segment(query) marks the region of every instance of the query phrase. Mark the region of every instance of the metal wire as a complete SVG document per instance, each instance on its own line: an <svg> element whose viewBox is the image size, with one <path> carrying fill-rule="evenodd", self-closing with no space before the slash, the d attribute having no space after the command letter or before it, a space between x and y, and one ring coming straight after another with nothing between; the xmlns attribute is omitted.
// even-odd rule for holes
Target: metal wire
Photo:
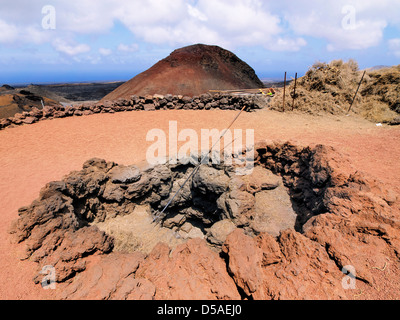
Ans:
<svg viewBox="0 0 400 320"><path fill-rule="evenodd" d="M244 106L240 111L235 117L227 129L224 130L220 137L209 150L201 159L199 163L192 172L182 185L174 195L168 202L165 206L161 212L154 217L153 222L155 222L159 217L163 215L172 202L190 179L191 178L195 175L205 159L209 156L210 153L216 145L220 142L227 132L232 126L236 121L244 110L249 106L245 105ZM233 143L234 139L232 142Z"/></svg>

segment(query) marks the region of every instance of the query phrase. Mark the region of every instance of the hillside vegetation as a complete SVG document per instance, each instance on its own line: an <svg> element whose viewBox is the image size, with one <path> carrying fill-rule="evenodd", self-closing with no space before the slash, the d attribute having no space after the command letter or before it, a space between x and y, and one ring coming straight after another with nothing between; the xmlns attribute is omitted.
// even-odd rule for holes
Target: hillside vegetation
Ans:
<svg viewBox="0 0 400 320"><path fill-rule="evenodd" d="M349 109L363 74L359 69L357 62L353 60L346 62L342 60L335 60L329 63L317 62L308 70L304 77L299 78L297 82L294 109L311 114L322 114L326 113L338 115L347 113ZM359 92L352 107L351 112L376 122L389 122L398 117L400 112L400 65L367 72L361 84ZM285 110L292 110L293 102L294 82L291 82L286 91L285 104ZM271 109L282 111L283 107L282 99L283 89L276 97L271 105Z"/></svg>

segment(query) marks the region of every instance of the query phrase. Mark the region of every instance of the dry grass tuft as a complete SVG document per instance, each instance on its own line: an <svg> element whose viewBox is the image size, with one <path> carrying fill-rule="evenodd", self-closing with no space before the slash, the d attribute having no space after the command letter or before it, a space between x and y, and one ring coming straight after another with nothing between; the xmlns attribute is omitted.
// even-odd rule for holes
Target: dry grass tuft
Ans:
<svg viewBox="0 0 400 320"><path fill-rule="evenodd" d="M376 96L377 99L388 105L390 109L400 114L400 65L389 68L386 68L376 71L369 73L370 79L371 79L367 85L362 91L361 94L364 96Z"/></svg>
<svg viewBox="0 0 400 320"><path fill-rule="evenodd" d="M323 114L327 113L337 115L343 115L347 113L362 76L362 71L359 71L358 65L356 61L352 60L345 62L341 60L335 60L329 63L317 62L308 70L304 77L298 79L296 91L296 99L294 109L303 112L313 114ZM352 112L375 122L389 122L398 116L400 112L400 65L394 67L373 71L367 72L362 82L360 90L353 105ZM292 110L294 81L287 87L285 101L285 111ZM271 109L281 111L283 111L282 99L283 89L276 96L271 105Z"/></svg>

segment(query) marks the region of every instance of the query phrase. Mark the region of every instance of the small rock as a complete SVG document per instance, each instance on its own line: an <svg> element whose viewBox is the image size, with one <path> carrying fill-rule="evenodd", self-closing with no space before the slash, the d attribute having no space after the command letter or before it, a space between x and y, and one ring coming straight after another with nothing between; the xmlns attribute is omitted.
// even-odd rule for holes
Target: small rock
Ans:
<svg viewBox="0 0 400 320"><path fill-rule="evenodd" d="M202 232L200 228L195 227L191 227L193 228L188 232L187 237L189 239L196 239L194 238L204 239L205 237L204 233Z"/></svg>
<svg viewBox="0 0 400 320"><path fill-rule="evenodd" d="M255 166L251 174L243 177L244 184L241 188L241 190L249 192L253 194L262 190L272 190L278 187L281 183L281 178L270 171L259 166Z"/></svg>
<svg viewBox="0 0 400 320"><path fill-rule="evenodd" d="M34 117L28 117L23 120L21 121L25 124L31 124L37 121L38 120Z"/></svg>
<svg viewBox="0 0 400 320"><path fill-rule="evenodd" d="M271 190L258 192L255 196L255 218L250 222L250 226L255 232L257 234L261 232L266 232L274 236L278 236L282 230L293 229L295 226L297 216L292 207L290 198L286 190L282 187Z"/></svg>
<svg viewBox="0 0 400 320"><path fill-rule="evenodd" d="M55 110L54 108L49 106L45 106L42 111L43 111L43 117L47 117L46 118L53 116Z"/></svg>
<svg viewBox="0 0 400 320"><path fill-rule="evenodd" d="M224 217L229 218L238 219L244 214L253 209L255 204L255 198L250 193L243 191L238 190L234 190L230 192L222 195L217 201L218 207L224 211Z"/></svg>
<svg viewBox="0 0 400 320"><path fill-rule="evenodd" d="M191 97L185 96L181 99L184 104L188 104L192 102L193 99Z"/></svg>
<svg viewBox="0 0 400 320"><path fill-rule="evenodd" d="M193 186L197 189L202 193L205 194L209 192L213 193L217 195L221 194L226 191L229 184L229 178L224 172L208 166L202 164L196 174L193 178Z"/></svg>
<svg viewBox="0 0 400 320"><path fill-rule="evenodd" d="M156 109L154 104L153 103L151 104L145 104L143 107L145 111L155 111Z"/></svg>
<svg viewBox="0 0 400 320"><path fill-rule="evenodd" d="M103 198L107 200L112 201L121 202L124 198L124 190L119 187L121 186L111 183L107 183L105 189L103 193Z"/></svg>
<svg viewBox="0 0 400 320"><path fill-rule="evenodd" d="M93 111L89 110L85 110L84 112L83 110L83 115L85 115L85 116L93 114Z"/></svg>
<svg viewBox="0 0 400 320"><path fill-rule="evenodd" d="M215 223L209 230L207 236L207 240L212 243L219 246L223 244L225 241L227 237L232 231L236 229L236 226L231 220L225 219Z"/></svg>
<svg viewBox="0 0 400 320"><path fill-rule="evenodd" d="M83 165L83 169L86 169L92 167L97 169L104 170L107 168L107 163L105 160L97 158L93 158L91 159L86 161Z"/></svg>
<svg viewBox="0 0 400 320"><path fill-rule="evenodd" d="M16 113L14 116L15 120L16 119L22 120L26 118L26 115L23 113Z"/></svg>
<svg viewBox="0 0 400 320"><path fill-rule="evenodd" d="M143 174L140 179L136 182L129 184L126 197L130 199L138 198L144 195L151 190L152 185L151 185L149 176L147 174Z"/></svg>
<svg viewBox="0 0 400 320"><path fill-rule="evenodd" d="M255 242L252 238L245 235L242 229L237 229L229 235L222 248L224 253L229 256L229 263L228 267L238 287L242 288L245 294L249 296L258 290L262 283L263 278L262 275L261 263L262 259L262 252L256 247Z"/></svg>
<svg viewBox="0 0 400 320"><path fill-rule="evenodd" d="M393 126L398 125L400 125L400 117L396 117L395 119L391 120L388 124Z"/></svg>
<svg viewBox="0 0 400 320"><path fill-rule="evenodd" d="M156 94L152 97L155 99L161 100L164 99L164 95Z"/></svg>
<svg viewBox="0 0 400 320"><path fill-rule="evenodd" d="M193 225L191 223L187 222L179 229L182 231L186 233L189 233L193 227Z"/></svg>
<svg viewBox="0 0 400 320"><path fill-rule="evenodd" d="M108 175L110 178L111 182L115 183L116 184L127 184L139 181L141 177L141 173L139 169L135 166L117 166L115 167L109 171Z"/></svg>
<svg viewBox="0 0 400 320"><path fill-rule="evenodd" d="M397 195L392 189L388 189L384 195L384 199L389 205L393 205L397 200Z"/></svg>
<svg viewBox="0 0 400 320"><path fill-rule="evenodd" d="M12 118L9 118L12 123L13 124L18 125L22 124L22 120L19 119L15 117L10 117Z"/></svg>
<svg viewBox="0 0 400 320"><path fill-rule="evenodd" d="M172 229L173 227L182 225L182 224L186 219L185 215L181 214L178 214L174 216L174 217L166 219L163 223L163 225L164 227Z"/></svg>

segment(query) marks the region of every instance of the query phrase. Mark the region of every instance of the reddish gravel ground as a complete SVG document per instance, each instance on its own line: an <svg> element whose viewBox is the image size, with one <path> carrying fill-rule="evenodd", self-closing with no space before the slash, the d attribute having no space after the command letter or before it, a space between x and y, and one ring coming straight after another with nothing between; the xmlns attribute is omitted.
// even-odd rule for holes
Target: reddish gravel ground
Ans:
<svg viewBox="0 0 400 320"><path fill-rule="evenodd" d="M18 208L28 205L37 197L41 188L48 182L60 179L72 170L80 170L84 162L90 158L97 157L123 164L132 164L145 160L146 150L153 142L146 142L146 134L150 129L159 128L168 133L168 120L178 120L178 132L183 129L191 128L200 133L200 129L216 128L221 130L230 123L238 112L232 111L178 111L132 112L109 114L102 114L45 121L34 124L0 131L0 215L2 222L0 226L0 299L52 299L54 292L43 290L40 285L34 285L32 279L37 268L37 264L27 261L20 261L19 257L23 247L11 243L8 231L11 222L18 217L17 212ZM266 110L242 114L233 127L254 130L256 140L261 139L291 141L302 145L317 144L331 145L341 152L349 156L354 165L361 171L382 181L396 191L400 192L398 184L400 177L400 127L378 127L373 123L355 117L315 116L293 113L284 114Z"/></svg>

